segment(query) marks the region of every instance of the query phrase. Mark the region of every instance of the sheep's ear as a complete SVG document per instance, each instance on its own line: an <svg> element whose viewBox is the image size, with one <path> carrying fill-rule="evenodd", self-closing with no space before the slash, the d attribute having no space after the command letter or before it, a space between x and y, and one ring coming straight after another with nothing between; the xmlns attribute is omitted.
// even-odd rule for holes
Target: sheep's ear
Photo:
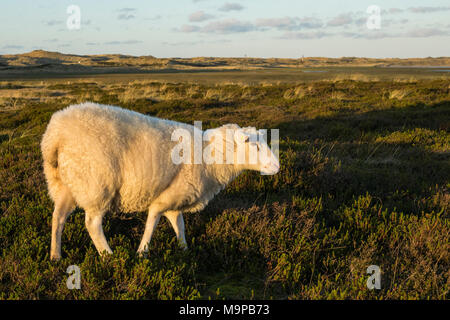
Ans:
<svg viewBox="0 0 450 320"><path fill-rule="evenodd" d="M236 129L234 138L237 144L238 143L244 143L249 141L250 137L250 136L245 133L241 130L237 130Z"/></svg>
<svg viewBox="0 0 450 320"><path fill-rule="evenodd" d="M258 132L258 130L254 127L247 127L243 128L244 131L249 134L257 134Z"/></svg>

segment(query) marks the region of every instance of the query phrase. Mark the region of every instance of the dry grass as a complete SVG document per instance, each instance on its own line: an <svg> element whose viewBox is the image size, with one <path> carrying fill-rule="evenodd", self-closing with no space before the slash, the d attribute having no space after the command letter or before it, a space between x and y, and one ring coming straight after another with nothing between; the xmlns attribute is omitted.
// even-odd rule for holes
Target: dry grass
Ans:
<svg viewBox="0 0 450 320"><path fill-rule="evenodd" d="M401 100L405 98L406 97L411 94L411 91L407 90L392 90L389 95L389 99L396 99Z"/></svg>
<svg viewBox="0 0 450 320"><path fill-rule="evenodd" d="M226 299L448 299L450 284L449 154L450 147L449 80L418 80L414 82L353 80L289 82L276 78L258 82L237 80L223 83L224 74L217 83L200 83L121 78L54 80L0 83L0 299L196 299L201 298ZM195 120L203 121L204 129L227 123L280 129L280 158L282 169L279 175L264 177L254 173L244 173L214 199L203 212L185 217L190 251L179 250L170 225L163 219L152 240L149 259L139 259L135 254L145 223L145 213L126 215L120 212L111 212L104 221L105 231L115 255L103 261L99 258L85 229L83 212L79 209L70 217L63 234L63 260L58 263L50 263L49 256L52 205L46 190L39 147L40 139L53 112L70 104L87 100L117 105L150 115L191 123ZM66 267L75 263L82 269L82 290L71 291L66 288ZM370 291L366 288L367 267L374 264L382 269L382 290Z"/></svg>

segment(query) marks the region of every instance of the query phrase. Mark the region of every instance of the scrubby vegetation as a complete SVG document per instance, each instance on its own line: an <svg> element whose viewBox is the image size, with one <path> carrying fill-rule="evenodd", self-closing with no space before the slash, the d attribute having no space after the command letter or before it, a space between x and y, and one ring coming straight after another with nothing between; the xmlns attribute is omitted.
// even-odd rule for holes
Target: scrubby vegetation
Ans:
<svg viewBox="0 0 450 320"><path fill-rule="evenodd" d="M0 298L5 299L252 299L448 299L450 282L450 222L449 218L450 156L450 80L360 81L350 80L286 83L267 82L253 85L230 83L207 84L154 82L150 80L109 82L66 80L62 81L4 82L0 84ZM149 259L140 259L135 255L144 227L146 213L126 214L111 211L103 226L115 255L101 261L84 226L84 213L78 209L68 218L62 238L62 260L58 263L49 261L52 204L48 196L42 170L39 142L52 113L70 104L87 101L118 105L150 115L191 123L201 119L205 129L232 122L245 126L280 129L281 171L276 177L247 173L238 178L201 213L185 215L187 238L191 250L185 252L179 248L169 223L162 219L151 244ZM368 291L366 268L371 265L381 266L381 290ZM68 290L66 268L74 263L81 268L81 290Z"/></svg>

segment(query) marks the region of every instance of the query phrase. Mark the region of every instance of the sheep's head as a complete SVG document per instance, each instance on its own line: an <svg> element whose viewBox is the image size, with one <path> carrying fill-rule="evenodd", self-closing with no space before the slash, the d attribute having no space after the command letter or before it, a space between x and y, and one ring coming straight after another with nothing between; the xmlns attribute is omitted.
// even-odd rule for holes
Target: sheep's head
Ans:
<svg viewBox="0 0 450 320"><path fill-rule="evenodd" d="M280 166L278 159L273 152L267 143L263 133L252 127L241 128L235 124L229 124L218 128L205 131L206 140L211 142L209 145L210 150L205 153L218 164L221 160L226 164L231 164L242 170L252 170L261 172L262 174L271 175L278 173Z"/></svg>

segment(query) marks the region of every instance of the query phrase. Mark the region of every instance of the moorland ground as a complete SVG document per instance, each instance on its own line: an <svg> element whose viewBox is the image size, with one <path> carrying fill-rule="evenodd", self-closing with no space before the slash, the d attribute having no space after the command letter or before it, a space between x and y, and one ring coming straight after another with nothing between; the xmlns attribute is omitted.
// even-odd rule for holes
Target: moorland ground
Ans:
<svg viewBox="0 0 450 320"><path fill-rule="evenodd" d="M421 69L380 69L355 67L344 69L290 71L285 69L204 73L168 73L39 78L0 81L0 299L230 299L448 299L450 283L450 222L449 218L450 156L450 78L448 73ZM180 250L168 221L163 218L151 242L149 258L141 259L135 255L144 228L146 213L126 214L110 211L104 222L104 230L115 255L103 259L99 257L85 228L83 211L78 209L68 218L62 238L62 261L50 262L49 256L52 204L48 196L42 166L39 142L52 113L71 104L86 101L117 105L150 115L190 123L201 120L205 129L232 122L244 126L280 129L281 172L273 177L247 172L234 181L200 213L184 215L189 251ZM68 290L66 268L74 263L81 268L81 290ZM381 290L367 290L367 269L370 265L381 266Z"/></svg>

